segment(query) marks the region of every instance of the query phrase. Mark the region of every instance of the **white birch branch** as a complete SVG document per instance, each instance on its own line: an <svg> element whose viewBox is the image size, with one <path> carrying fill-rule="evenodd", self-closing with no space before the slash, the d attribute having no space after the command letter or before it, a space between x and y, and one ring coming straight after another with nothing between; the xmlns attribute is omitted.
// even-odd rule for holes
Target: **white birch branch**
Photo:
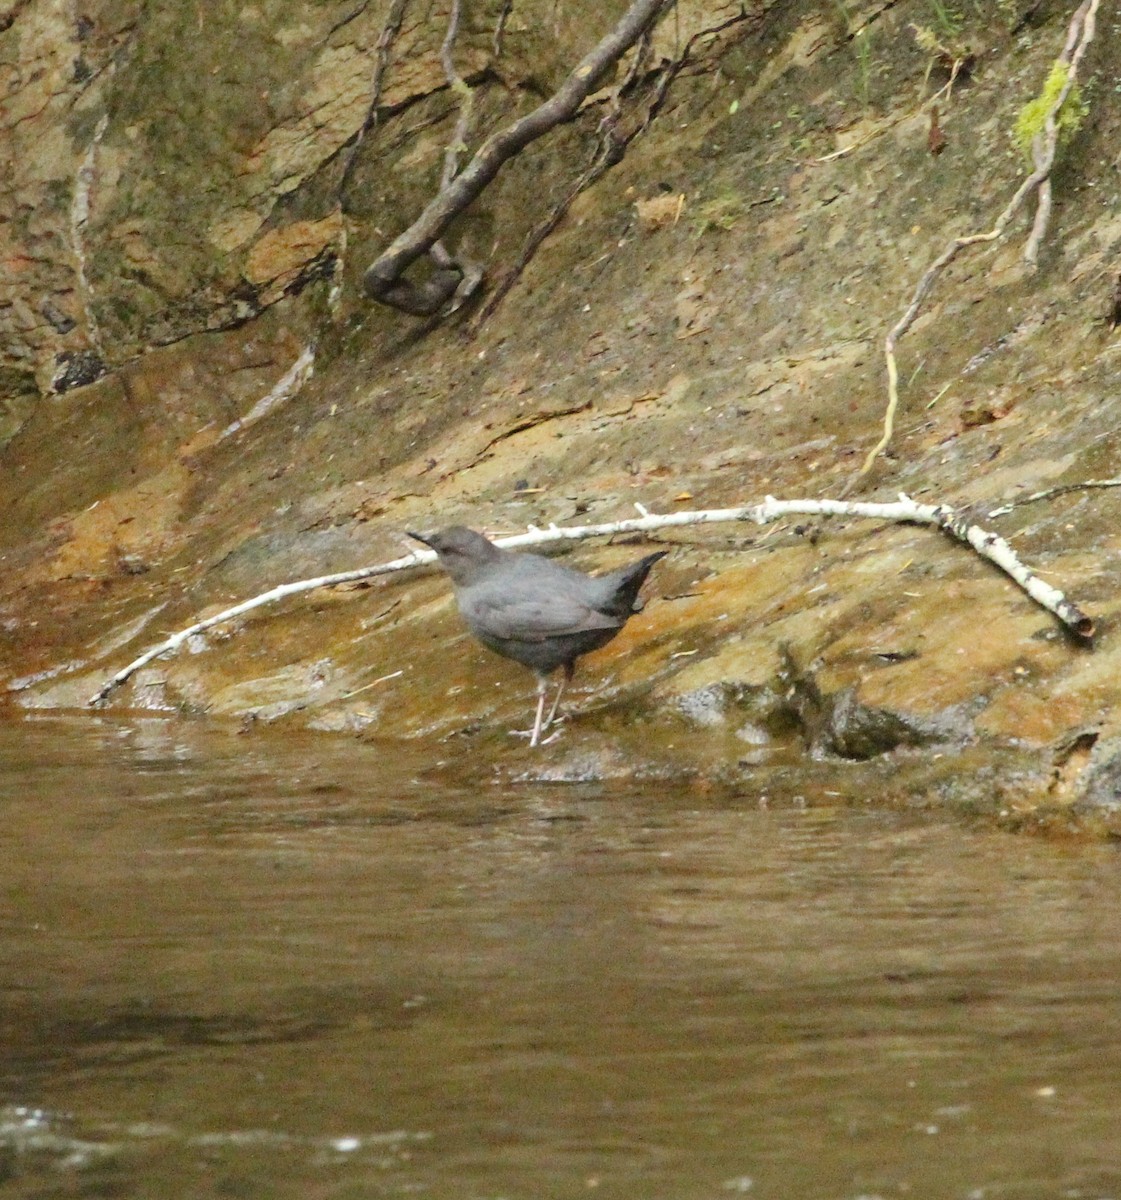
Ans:
<svg viewBox="0 0 1121 1200"><path fill-rule="evenodd" d="M971 523L947 505L921 505L902 494L894 503L854 502L839 500L779 500L768 496L762 504L722 509L655 514L636 503L640 517L612 522L579 526L530 527L527 533L493 539L496 545L506 548L536 546L554 542L630 533L645 533L675 527L704 524L748 521L763 525L791 515L824 516L851 516L936 526L1004 571L1033 599L1084 640L1093 637L1094 622L1057 589L1046 583L1021 563L1008 543L996 534ZM189 637L265 605L304 592L385 575L436 561L436 554L430 550L417 550L403 557L372 566L285 584L217 613L180 630L118 671L89 701L90 705L99 703L138 670L154 660L179 648Z"/></svg>

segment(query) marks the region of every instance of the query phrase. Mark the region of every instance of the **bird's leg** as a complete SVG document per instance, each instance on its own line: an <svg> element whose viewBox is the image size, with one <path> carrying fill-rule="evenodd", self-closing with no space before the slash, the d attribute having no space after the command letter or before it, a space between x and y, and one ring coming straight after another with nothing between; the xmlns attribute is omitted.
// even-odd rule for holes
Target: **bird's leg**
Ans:
<svg viewBox="0 0 1121 1200"><path fill-rule="evenodd" d="M542 723L548 680L546 674L539 674L538 679L538 685L537 689L538 697L534 727L531 736L530 746L534 748L538 744L542 730Z"/></svg>
<svg viewBox="0 0 1121 1200"><path fill-rule="evenodd" d="M532 730L510 730L511 735L519 737L529 737L531 748L541 744L541 736L548 723L544 719L544 708L548 685L548 675L539 673L537 689L537 703L534 724Z"/></svg>
<svg viewBox="0 0 1121 1200"><path fill-rule="evenodd" d="M560 702L566 688L567 684L571 682L574 672L574 665L570 663L565 663L562 677L552 706L543 726L543 730L547 730L553 722L557 714Z"/></svg>

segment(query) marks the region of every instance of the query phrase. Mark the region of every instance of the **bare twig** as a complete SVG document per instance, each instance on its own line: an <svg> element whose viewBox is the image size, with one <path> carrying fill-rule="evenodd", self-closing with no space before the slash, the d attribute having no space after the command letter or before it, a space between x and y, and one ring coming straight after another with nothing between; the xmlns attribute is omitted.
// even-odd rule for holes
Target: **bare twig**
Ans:
<svg viewBox="0 0 1121 1200"><path fill-rule="evenodd" d="M888 403L885 411L881 438L869 452L852 483L866 475L892 438L898 403L898 370L895 355L896 345L913 324L934 282L964 248L1000 238L1033 190L1039 193L1035 222L1024 251L1024 259L1031 266L1035 265L1040 241L1045 234L1050 210L1050 175L1054 160L1058 137L1057 115L1075 83L1078 66L1095 32L1095 19L1100 0L1084 0L1071 19L1066 46L1059 60L1068 66L1066 82L1046 115L1043 131L1034 139L1032 150L1034 170L1022 183L989 231L955 238L924 273L916 287L909 307L885 338L884 350L888 379Z"/></svg>
<svg viewBox="0 0 1121 1200"><path fill-rule="evenodd" d="M868 131L851 144L847 146L812 160L816 164L824 164L846 156L886 133L904 121L910 120L927 110L936 111L935 106L944 98L949 99L962 63L955 59L949 80L935 93L922 102L914 109L903 112L887 120Z"/></svg>
<svg viewBox="0 0 1121 1200"><path fill-rule="evenodd" d="M1107 479L1103 480L1091 480L1059 485L1016 499L989 511L988 515L990 519L1006 515L1022 505L1050 499L1081 490L1114 488L1121 487L1121 479Z"/></svg>
<svg viewBox="0 0 1121 1200"><path fill-rule="evenodd" d="M487 297L486 302L470 322L469 335L473 337L498 308L520 278L540 247L562 222L574 200L623 157L623 146L613 128L605 128L598 143L593 161L571 186L553 210L530 231L525 240L518 258L497 282Z"/></svg>
<svg viewBox="0 0 1121 1200"><path fill-rule="evenodd" d="M639 48L625 77L612 91L609 101L609 111L600 122L599 135L593 160L549 214L532 229L527 237L517 260L505 273L492 290L485 303L470 323L469 333L472 338L496 310L520 277L544 241L560 224L574 200L579 195L622 159L631 138L618 133L618 125L622 112L621 97L634 81L645 58L650 36L649 28L642 36Z"/></svg>
<svg viewBox="0 0 1121 1200"><path fill-rule="evenodd" d="M609 101L610 110L600 122L599 137L592 162L575 181L552 211L531 230L516 261L494 286L485 303L470 323L469 333L473 337L496 310L519 279L544 241L561 223L575 199L622 160L631 143L648 129L664 104L671 84L690 59L694 45L748 19L748 13L742 12L714 26L698 31L688 41L679 57L661 68L652 100L638 124L628 132L620 129L622 110L621 97L633 86L646 58L642 48L637 53L625 78L613 91ZM649 29L643 40L649 39Z"/></svg>
<svg viewBox="0 0 1121 1200"><path fill-rule="evenodd" d="M455 311L481 284L484 272L481 265L471 262L463 255L454 256L438 238L427 250L434 269L426 281L418 286L401 279L382 297L386 302L414 315L432 316L450 302L449 311ZM452 0L447 28L440 52L440 58L449 87L459 99L459 112L453 132L445 150L440 189L447 189L458 173L460 156L467 151L467 140L474 108L474 92L455 68L453 52L462 13L462 0Z"/></svg>
<svg viewBox="0 0 1121 1200"><path fill-rule="evenodd" d="M506 24L513 7L513 0L504 0L496 21L492 42L492 49L495 58L501 57Z"/></svg>
<svg viewBox="0 0 1121 1200"><path fill-rule="evenodd" d="M368 133L376 124L384 77L393 43L400 29L409 0L393 0L377 45L375 63L371 83L371 95L365 118L357 133L348 155L338 186L338 196L342 199L361 148Z"/></svg>
<svg viewBox="0 0 1121 1200"><path fill-rule="evenodd" d="M528 533L495 539L497 545L508 548L534 546L560 541L658 530L691 525L749 521L762 525L791 515L852 516L936 526L1004 571L1031 597L1081 638L1090 639L1094 631L1093 621L1057 589L1046 583L1021 563L1005 539L968 521L946 505L921 505L902 494L895 503L853 502L834 500L802 500L780 501L768 496L762 504L725 509L653 514L638 504L640 517L595 525L540 528L531 527ZM418 550L396 559L366 568L285 584L192 624L150 649L114 675L90 700L90 704L99 703L140 668L157 658L176 650L191 636L283 598L320 588L372 578L433 562L437 555L431 550Z"/></svg>
<svg viewBox="0 0 1121 1200"><path fill-rule="evenodd" d="M1101 0L1084 0L1071 20L1066 43L1057 61L1067 66L1065 83L1045 117L1043 130L1033 140L1032 148L1033 162L1037 172L1042 171L1043 175L1039 188L1036 214L1032 230L1024 251L1024 261L1034 267L1037 262L1039 246L1046 233L1052 207L1050 174L1055 157L1059 136L1058 115L1076 83L1079 65L1096 32L1096 14Z"/></svg>
<svg viewBox="0 0 1121 1200"><path fill-rule="evenodd" d="M455 218L475 199L498 174L505 162L558 124L570 120L610 67L640 38L669 0L635 0L616 26L584 57L553 96L524 117L487 138L464 169L439 191L415 222L392 242L366 270L362 284L369 298L401 307L402 295L410 290L403 273L438 242Z"/></svg>
<svg viewBox="0 0 1121 1200"><path fill-rule="evenodd" d="M445 158L441 181L441 189L447 188L458 173L459 156L467 150L466 142L473 108L473 92L458 72L454 64L453 51L461 16L461 0L453 0L447 29L440 53L441 62L450 88L459 97L460 111L451 140L445 150Z"/></svg>

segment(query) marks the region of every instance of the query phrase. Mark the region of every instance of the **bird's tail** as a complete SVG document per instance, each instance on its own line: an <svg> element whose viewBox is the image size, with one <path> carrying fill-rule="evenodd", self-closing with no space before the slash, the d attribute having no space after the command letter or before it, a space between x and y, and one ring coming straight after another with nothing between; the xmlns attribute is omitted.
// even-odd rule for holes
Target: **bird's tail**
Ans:
<svg viewBox="0 0 1121 1200"><path fill-rule="evenodd" d="M669 551L658 551L646 556L634 563L599 577L596 580L604 585L604 603L598 606L601 611L625 619L634 613L641 611L642 605L637 602L638 592L654 564L666 555Z"/></svg>

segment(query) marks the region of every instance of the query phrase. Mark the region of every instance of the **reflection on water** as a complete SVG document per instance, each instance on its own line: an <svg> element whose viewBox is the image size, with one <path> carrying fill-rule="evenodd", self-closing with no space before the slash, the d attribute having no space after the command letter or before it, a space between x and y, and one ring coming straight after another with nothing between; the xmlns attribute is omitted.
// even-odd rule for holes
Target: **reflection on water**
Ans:
<svg viewBox="0 0 1121 1200"><path fill-rule="evenodd" d="M429 745L404 750L309 736L236 735L179 722L77 723L52 720L0 727L0 1196L497 1197L896 1197L1121 1197L1121 875L1113 848L1029 841L904 814L787 806L772 799L597 787L456 788L429 775Z"/></svg>

